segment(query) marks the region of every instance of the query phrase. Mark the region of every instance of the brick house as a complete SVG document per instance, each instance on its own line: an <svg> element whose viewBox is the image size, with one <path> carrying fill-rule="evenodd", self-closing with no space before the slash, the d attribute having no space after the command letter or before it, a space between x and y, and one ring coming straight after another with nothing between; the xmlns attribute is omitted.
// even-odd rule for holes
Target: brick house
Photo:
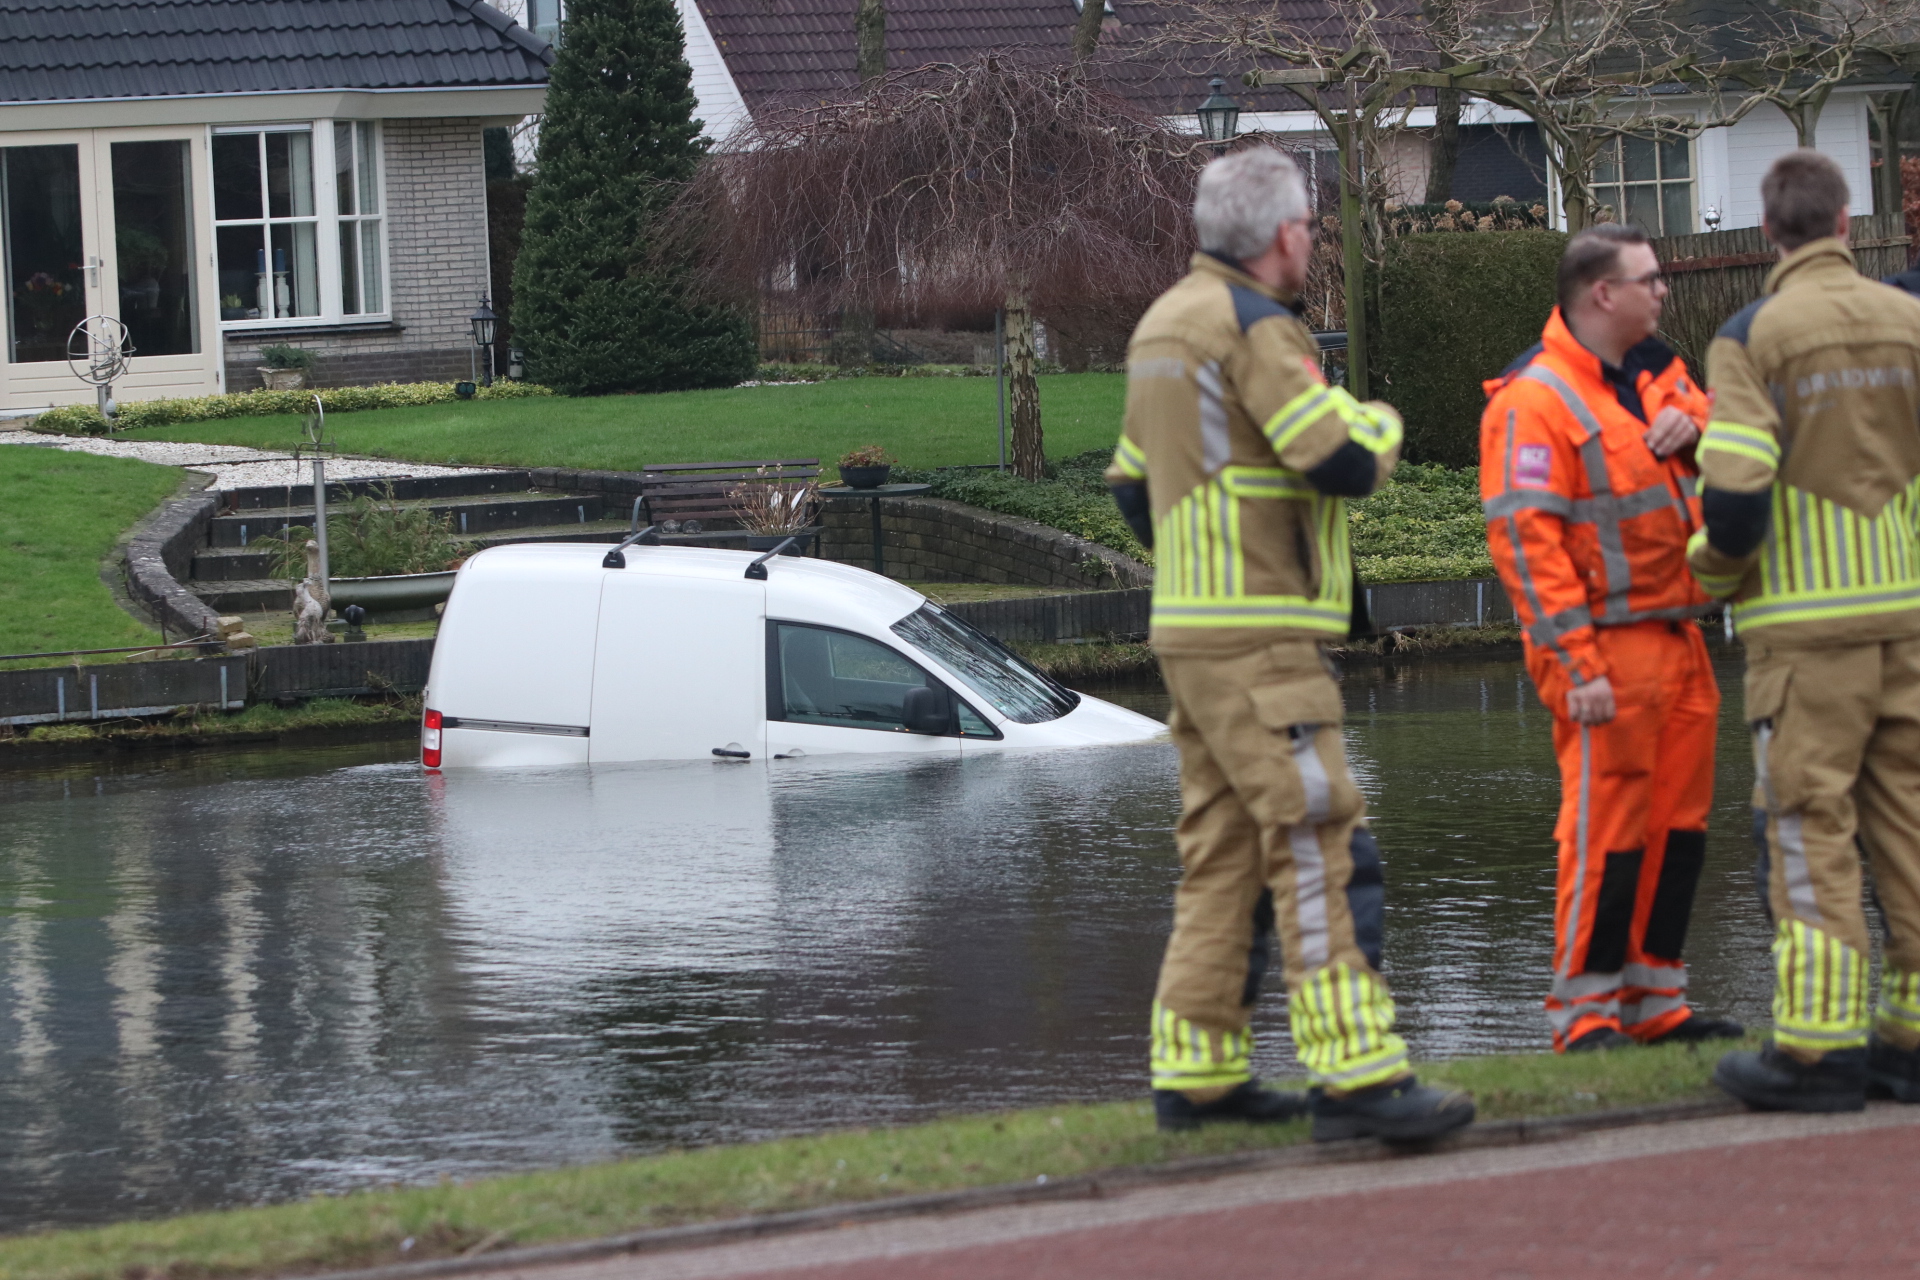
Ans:
<svg viewBox="0 0 1920 1280"><path fill-rule="evenodd" d="M115 394L122 400L214 394L259 386L259 348L279 342L316 352L319 386L467 377L472 343L468 316L490 291L482 131L541 110L551 46L481 0L0 0L0 260L5 274L0 323L0 412L91 400L93 392L67 368L66 336L83 317L105 313L125 324L134 353Z"/></svg>

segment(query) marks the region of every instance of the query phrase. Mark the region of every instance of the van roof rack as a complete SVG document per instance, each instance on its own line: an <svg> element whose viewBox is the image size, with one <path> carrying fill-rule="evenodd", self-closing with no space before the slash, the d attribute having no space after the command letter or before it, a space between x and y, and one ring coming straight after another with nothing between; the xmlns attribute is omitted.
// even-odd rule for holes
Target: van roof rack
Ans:
<svg viewBox="0 0 1920 1280"><path fill-rule="evenodd" d="M781 554L798 540L798 534L789 537L758 557L746 567L745 579L765 581L768 577L766 562L773 557Z"/></svg>

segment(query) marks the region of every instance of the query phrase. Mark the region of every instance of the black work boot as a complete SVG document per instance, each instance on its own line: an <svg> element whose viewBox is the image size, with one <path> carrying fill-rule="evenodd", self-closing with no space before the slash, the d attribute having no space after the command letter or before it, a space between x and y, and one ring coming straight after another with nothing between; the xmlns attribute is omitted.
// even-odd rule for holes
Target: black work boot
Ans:
<svg viewBox="0 0 1920 1280"><path fill-rule="evenodd" d="M1582 1053L1609 1050L1634 1046L1636 1041L1615 1027L1602 1026L1595 1028L1568 1042L1563 1051L1567 1053Z"/></svg>
<svg viewBox="0 0 1920 1280"><path fill-rule="evenodd" d="M1642 1043L1650 1045L1702 1043L1713 1040L1738 1040L1745 1036L1745 1027L1736 1021L1708 1017L1693 1011L1689 1017L1668 1030Z"/></svg>
<svg viewBox="0 0 1920 1280"><path fill-rule="evenodd" d="M1223 1096L1207 1103L1195 1103L1178 1090L1153 1090L1157 1127L1163 1131L1191 1131L1209 1123L1232 1122L1257 1123L1281 1123L1306 1116L1310 1106L1307 1094L1263 1089L1257 1080L1248 1080Z"/></svg>
<svg viewBox="0 0 1920 1280"><path fill-rule="evenodd" d="M1435 1138L1472 1122L1476 1107L1468 1095L1419 1085L1413 1075L1394 1081L1335 1097L1319 1087L1312 1090L1314 1113L1312 1139L1322 1142L1375 1136L1387 1142L1415 1142Z"/></svg>
<svg viewBox="0 0 1920 1280"><path fill-rule="evenodd" d="M1900 1049L1875 1035L1870 1038L1867 1057L1868 1094L1877 1097L1889 1097L1902 1103L1920 1103L1920 1051Z"/></svg>
<svg viewBox="0 0 1920 1280"><path fill-rule="evenodd" d="M1712 1081L1725 1092L1754 1109L1822 1113L1864 1110L1867 1081L1867 1050L1855 1049L1829 1051L1815 1064L1806 1064L1769 1043L1759 1051L1735 1051L1722 1056L1714 1071Z"/></svg>

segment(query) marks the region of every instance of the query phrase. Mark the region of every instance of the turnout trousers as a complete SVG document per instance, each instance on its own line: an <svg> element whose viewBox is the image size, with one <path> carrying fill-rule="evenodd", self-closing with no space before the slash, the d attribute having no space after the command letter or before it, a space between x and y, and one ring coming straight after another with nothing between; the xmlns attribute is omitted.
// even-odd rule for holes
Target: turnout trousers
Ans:
<svg viewBox="0 0 1920 1280"><path fill-rule="evenodd" d="M1774 1042L1803 1059L1866 1045L1870 1029L1902 1050L1920 1047L1920 637L1831 648L1787 648L1749 639L1745 713L1753 734L1756 773L1754 830L1760 856L1756 876L1775 925ZM1877 1006L1868 1015L1868 930L1862 903L1863 851L1885 927L1885 960Z"/></svg>
<svg viewBox="0 0 1920 1280"><path fill-rule="evenodd" d="M1249 1018L1278 928L1295 1050L1314 1082L1342 1092L1396 1079L1408 1070L1405 1044L1393 1030L1394 1008L1379 968L1384 891L1380 857L1344 756L1340 694L1315 641L1287 638L1245 653L1217 657L1162 654L1161 664L1173 704L1170 728L1180 754L1182 812L1176 835L1184 870L1152 1014L1151 1064L1154 1087L1203 1096L1231 1087L1251 1077Z"/></svg>
<svg viewBox="0 0 1920 1280"><path fill-rule="evenodd" d="M1689 1017L1683 948L1702 864L1712 787L1719 695L1703 638L1692 622L1650 621L1597 630L1616 704L1615 718L1604 725L1578 725L1565 714L1570 680L1551 652L1530 645L1527 663L1543 702L1554 715L1554 743L1562 779L1562 801L1555 833L1558 851L1554 972L1545 1005L1556 1050L1599 1028L1613 1028L1642 1041L1654 1039Z"/></svg>

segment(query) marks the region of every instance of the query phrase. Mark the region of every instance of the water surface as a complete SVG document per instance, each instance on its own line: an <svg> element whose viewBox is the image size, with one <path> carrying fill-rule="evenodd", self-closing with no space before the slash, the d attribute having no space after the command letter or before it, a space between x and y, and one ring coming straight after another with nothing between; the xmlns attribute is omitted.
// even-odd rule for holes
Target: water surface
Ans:
<svg viewBox="0 0 1920 1280"><path fill-rule="evenodd" d="M402 743L277 753L219 752L0 777L0 1230L111 1219L604 1158L673 1145L1144 1092L1145 1018L1176 880L1174 755L1167 744L957 760L832 759L423 775ZM1356 668L1345 681L1353 765L1372 806L1390 872L1387 967L1413 1048L1424 1057L1544 1047L1556 783L1548 721L1510 659ZM1753 1019L1765 1011L1767 932L1749 887L1745 808L1749 779L1734 666L1725 661L1719 798L1690 949L1696 995L1712 1010ZM1261 1070L1289 1070L1280 1003L1268 998L1257 1017ZM1147 711L1164 710L1162 693L1113 694Z"/></svg>

